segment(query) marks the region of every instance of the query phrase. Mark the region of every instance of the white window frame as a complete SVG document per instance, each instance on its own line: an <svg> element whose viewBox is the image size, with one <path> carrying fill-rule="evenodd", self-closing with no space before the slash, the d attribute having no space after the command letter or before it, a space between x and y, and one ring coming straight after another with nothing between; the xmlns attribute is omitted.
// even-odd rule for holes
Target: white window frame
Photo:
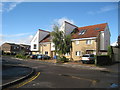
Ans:
<svg viewBox="0 0 120 90"><path fill-rule="evenodd" d="M92 40L86 40L86 43L87 45L92 44Z"/></svg>
<svg viewBox="0 0 120 90"><path fill-rule="evenodd" d="M83 31L80 31L79 35L81 35L85 34L86 30L81 30Z"/></svg>
<svg viewBox="0 0 120 90"><path fill-rule="evenodd" d="M81 51L76 51L75 55L77 56L81 56Z"/></svg>
<svg viewBox="0 0 120 90"><path fill-rule="evenodd" d="M70 56L70 53L66 53L65 56Z"/></svg>
<svg viewBox="0 0 120 90"><path fill-rule="evenodd" d="M79 41L75 41L76 45L80 44L79 43Z"/></svg>

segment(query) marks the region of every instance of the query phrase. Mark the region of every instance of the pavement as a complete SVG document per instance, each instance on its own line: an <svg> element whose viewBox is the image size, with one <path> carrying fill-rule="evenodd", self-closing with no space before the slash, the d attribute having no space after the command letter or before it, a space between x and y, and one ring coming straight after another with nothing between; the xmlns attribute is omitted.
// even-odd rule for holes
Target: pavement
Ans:
<svg viewBox="0 0 120 90"><path fill-rule="evenodd" d="M14 84L19 81L24 79L27 78L34 73L34 70L31 68L23 66L15 65L8 63L10 62L5 62L3 59L2 70L2 76L1 74L2 78L2 85L0 85L1 86L4 88L4 87L8 87L12 84L14 83Z"/></svg>
<svg viewBox="0 0 120 90"><path fill-rule="evenodd" d="M60 64L55 62L57 61L53 60L43 60L33 59L29 59L29 61L32 60L38 61L44 64L46 63L47 64L51 64L61 66L68 67L77 68L81 68L95 70L102 70L112 72L116 72L116 73L120 72L120 63L114 63L113 65L103 66L97 66L93 64L84 64L81 62L70 62L62 63ZM23 60L25 59L14 58L19 60ZM28 60L27 58L26 60Z"/></svg>
<svg viewBox="0 0 120 90"><path fill-rule="evenodd" d="M63 66L77 68L81 68L95 70L102 70L111 72L120 73L120 63L115 63L111 65L103 66L97 66L93 64L83 64L80 62L70 62L68 63L64 63Z"/></svg>

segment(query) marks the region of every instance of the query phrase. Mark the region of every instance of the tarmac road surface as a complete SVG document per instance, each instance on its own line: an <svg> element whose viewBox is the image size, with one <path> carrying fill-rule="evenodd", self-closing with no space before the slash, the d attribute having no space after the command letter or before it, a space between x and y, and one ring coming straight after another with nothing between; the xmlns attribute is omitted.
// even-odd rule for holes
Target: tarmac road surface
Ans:
<svg viewBox="0 0 120 90"><path fill-rule="evenodd" d="M98 70L84 69L83 67L81 68L74 68L70 67L62 66L58 64L45 63L35 60L19 60L11 58L5 57L2 58L9 63L16 65L24 65L35 69L37 73L36 72L36 76L34 76L31 78L26 80L19 85L15 85L14 88L110 88L110 87L113 83L118 84L118 73L114 72L110 72Z"/></svg>

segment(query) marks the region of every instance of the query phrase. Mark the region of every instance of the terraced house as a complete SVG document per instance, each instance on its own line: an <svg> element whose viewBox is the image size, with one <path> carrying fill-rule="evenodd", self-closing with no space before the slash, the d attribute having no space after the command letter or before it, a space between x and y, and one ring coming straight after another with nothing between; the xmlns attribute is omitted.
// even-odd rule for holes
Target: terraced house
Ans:
<svg viewBox="0 0 120 90"><path fill-rule="evenodd" d="M30 50L30 45L21 44L9 43L3 43L0 47L1 50L5 52L3 53L10 54L17 54L21 52L22 51L24 51L25 54L30 54L31 53Z"/></svg>
<svg viewBox="0 0 120 90"><path fill-rule="evenodd" d="M72 40L71 38L72 43L72 47L71 54L68 53L64 55L68 58L72 57L73 60L80 60L82 55L85 54L100 54L101 51L106 51L108 46L110 45L110 33L109 28L107 23L105 23L93 25L81 27L78 27L70 23L65 21L62 25L59 30L63 31L66 34L71 34ZM52 58L55 54L54 49L55 51L54 44L52 41L52 37L50 36L50 32L42 30L38 30L36 34L32 40L31 41L31 50L33 54L45 54L51 56Z"/></svg>

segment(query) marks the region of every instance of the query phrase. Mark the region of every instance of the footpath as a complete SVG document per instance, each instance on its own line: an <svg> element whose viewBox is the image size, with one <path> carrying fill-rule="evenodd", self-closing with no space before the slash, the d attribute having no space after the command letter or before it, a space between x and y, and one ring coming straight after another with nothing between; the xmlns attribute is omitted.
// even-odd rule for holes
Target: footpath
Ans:
<svg viewBox="0 0 120 90"><path fill-rule="evenodd" d="M6 63L2 64L2 76L1 74L2 78L2 85L0 85L0 87L5 88L6 88L12 85L13 84L14 84L29 77L34 74L34 70L33 69L28 67L22 66L17 65L16 67L16 65L8 64L9 63L5 64Z"/></svg>
<svg viewBox="0 0 120 90"><path fill-rule="evenodd" d="M45 60L31 59L25 59L28 60L33 60L38 61L42 63L46 63L53 64L59 66L69 67L76 68L81 68L85 69L98 70L105 71L117 73L120 73L120 63L114 63L113 65L103 66L97 66L93 64L82 64L82 62L73 62L59 63L61 64L57 63L56 64L56 60ZM19 60L25 60L23 59L15 58Z"/></svg>
<svg viewBox="0 0 120 90"><path fill-rule="evenodd" d="M101 70L106 71L113 72L117 73L120 72L120 63L116 63L112 65L104 66L97 66L93 64L83 64L80 62L67 62L69 63L64 63L63 67L64 66L76 68L81 68L88 69L97 70Z"/></svg>

